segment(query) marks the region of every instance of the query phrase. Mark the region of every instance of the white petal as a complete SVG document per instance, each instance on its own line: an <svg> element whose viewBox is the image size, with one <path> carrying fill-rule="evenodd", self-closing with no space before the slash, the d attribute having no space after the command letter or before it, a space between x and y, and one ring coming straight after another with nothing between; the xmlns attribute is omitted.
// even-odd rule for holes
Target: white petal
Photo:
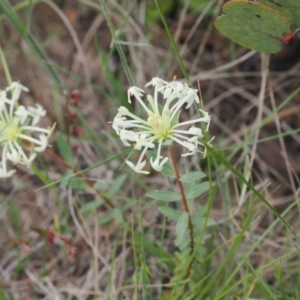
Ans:
<svg viewBox="0 0 300 300"><path fill-rule="evenodd" d="M147 87L151 85L156 87L159 88L160 88L165 85L169 83L168 82L163 80L158 77L153 77L155 78L151 78L153 79L144 86Z"/></svg>
<svg viewBox="0 0 300 300"><path fill-rule="evenodd" d="M118 108L119 115L118 113L118 115L122 116L126 115L124 116L128 115L129 111L126 107L122 106Z"/></svg>
<svg viewBox="0 0 300 300"><path fill-rule="evenodd" d="M206 131L208 131L211 120L211 117L208 112L205 111L201 109L198 110L204 114L204 116L198 120L202 120L200 121L205 122L207 123Z"/></svg>
<svg viewBox="0 0 300 300"><path fill-rule="evenodd" d="M4 169L0 167L0 178L6 178L10 177L14 174L16 170L14 169L9 171L5 170Z"/></svg>
<svg viewBox="0 0 300 300"><path fill-rule="evenodd" d="M136 139L134 132L133 131L123 130L125 129L121 130L119 136L120 134L120 139L121 139L124 145L128 147L132 145L133 144L129 142L134 142Z"/></svg>
<svg viewBox="0 0 300 300"><path fill-rule="evenodd" d="M139 98L143 96L144 92L143 90L135 86L129 88L127 93L128 97L128 102L131 103L131 98L132 96L136 97L140 97Z"/></svg>
<svg viewBox="0 0 300 300"><path fill-rule="evenodd" d="M27 107L28 111L32 118L32 122L31 123L32 125L36 125L40 119L42 117L46 115L46 112L41 105L37 104L36 103L36 107Z"/></svg>
<svg viewBox="0 0 300 300"><path fill-rule="evenodd" d="M146 160L145 160L137 165L135 165L131 162L127 160L125 161L126 163L134 172L139 173L145 174L149 174L151 172L146 171L142 171L142 169L145 165L146 164Z"/></svg>
<svg viewBox="0 0 300 300"><path fill-rule="evenodd" d="M185 88L180 95L180 99L183 99L187 104L188 105L184 108L188 109L194 102L199 103L199 99L197 94L197 90L195 89L190 88L186 86Z"/></svg>
<svg viewBox="0 0 300 300"><path fill-rule="evenodd" d="M19 105L15 112L15 117L16 115L19 119L21 124L24 124L26 121L29 115L28 112L24 106L20 105L20 107Z"/></svg>
<svg viewBox="0 0 300 300"><path fill-rule="evenodd" d="M196 145L195 144L185 141L183 141L184 146L190 151L196 151L194 150L198 148L194 146Z"/></svg>
<svg viewBox="0 0 300 300"><path fill-rule="evenodd" d="M30 168L32 162L36 157L36 153L33 153L28 159L26 156L26 160L23 161L24 164L29 168Z"/></svg>
<svg viewBox="0 0 300 300"><path fill-rule="evenodd" d="M27 87L24 86L17 82L12 82L10 86L6 88L6 91L11 91L12 89L12 97L11 101L13 102L18 101L22 90L28 92L29 91Z"/></svg>
<svg viewBox="0 0 300 300"><path fill-rule="evenodd" d="M200 138L204 137L203 136L202 130L201 129L194 126L193 126L191 127L190 127L188 131L189 133L194 135Z"/></svg>
<svg viewBox="0 0 300 300"><path fill-rule="evenodd" d="M136 143L134 148L137 150L141 150L142 147L153 148L155 147L155 144L151 141L147 139L148 135L149 134L136 134L135 137L135 141Z"/></svg>
<svg viewBox="0 0 300 300"><path fill-rule="evenodd" d="M182 83L177 81L172 81L174 82L170 82L161 89L160 90L163 94L164 99L170 98L171 100L176 98L177 96L178 98L183 87L183 85Z"/></svg>
<svg viewBox="0 0 300 300"><path fill-rule="evenodd" d="M45 135L41 134L40 136L39 134L39 139L40 145L35 147L34 148L35 151L38 152L43 152L46 148L48 144L48 139Z"/></svg>
<svg viewBox="0 0 300 300"><path fill-rule="evenodd" d="M6 158L15 164L19 163L21 161L21 157L19 152L15 147L11 146L9 150L9 151L6 152Z"/></svg>
<svg viewBox="0 0 300 300"><path fill-rule="evenodd" d="M115 130L118 135L120 134L120 130L124 127L124 123L126 120L126 118L121 116L123 115L119 113L115 116L115 117L113 121L113 125L112 126L114 130Z"/></svg>
<svg viewBox="0 0 300 300"><path fill-rule="evenodd" d="M10 103L12 101L7 98L7 94L5 90L1 90L3 91L0 91L0 112L4 110L6 106L5 105L6 103Z"/></svg>
<svg viewBox="0 0 300 300"><path fill-rule="evenodd" d="M159 159L157 158L153 160L152 156L150 159L150 161L152 168L158 172L160 172L162 169L164 164L168 161L168 157L165 157L160 163L159 161L161 157Z"/></svg>

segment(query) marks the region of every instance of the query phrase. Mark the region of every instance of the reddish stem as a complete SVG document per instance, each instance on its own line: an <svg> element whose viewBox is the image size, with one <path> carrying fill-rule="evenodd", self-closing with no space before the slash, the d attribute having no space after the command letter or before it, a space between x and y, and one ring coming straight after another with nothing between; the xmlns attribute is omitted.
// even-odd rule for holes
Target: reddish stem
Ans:
<svg viewBox="0 0 300 300"><path fill-rule="evenodd" d="M190 253L191 255L194 251L194 229L191 218L190 212L188 207L187 200L185 194L183 185L180 179L180 176L176 160L174 156L172 145L171 145L168 147L169 151L169 155L171 159L175 172L176 180L180 191L182 204L185 212L188 213L189 217L189 221L188 225L190 230L190 249L191 247ZM187 275L189 275L191 269L192 261L189 266L187 271Z"/></svg>

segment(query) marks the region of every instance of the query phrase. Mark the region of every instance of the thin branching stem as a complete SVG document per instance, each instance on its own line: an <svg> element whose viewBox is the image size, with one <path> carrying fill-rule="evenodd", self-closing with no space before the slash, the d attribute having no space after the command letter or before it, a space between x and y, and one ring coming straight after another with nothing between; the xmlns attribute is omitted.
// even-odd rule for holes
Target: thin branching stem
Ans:
<svg viewBox="0 0 300 300"><path fill-rule="evenodd" d="M176 160L174 156L172 145L171 144L168 148L169 152L169 156L171 160L175 171L176 179L180 191L182 204L185 212L188 213L189 217L189 224L188 224L190 231L190 246L191 250L190 253L192 254L194 251L194 228L192 222L190 213L185 194L183 185L180 179L180 176ZM190 264L189 268L190 270L191 265ZM189 274L189 270L188 271Z"/></svg>
<svg viewBox="0 0 300 300"><path fill-rule="evenodd" d="M94 185L92 181L88 178L81 174L78 174L78 175L88 186L92 188L96 191L98 195L102 197L104 201L107 205L109 207L112 209L116 208L115 207L115 205L100 191L94 189ZM60 157L54 153L47 149L46 149L44 153L56 161L60 163L66 167L67 168L71 170L75 173L79 172L74 168L67 163Z"/></svg>

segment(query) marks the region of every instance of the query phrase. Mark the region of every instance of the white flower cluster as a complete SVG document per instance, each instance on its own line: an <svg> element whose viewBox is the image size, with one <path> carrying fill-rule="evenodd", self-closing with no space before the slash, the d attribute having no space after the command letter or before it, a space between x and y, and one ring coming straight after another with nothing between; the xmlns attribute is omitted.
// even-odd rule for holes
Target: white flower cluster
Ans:
<svg viewBox="0 0 300 300"><path fill-rule="evenodd" d="M0 170L0 178L6 178L12 176L16 170L14 169L8 171L7 164L8 160L14 164L21 164L29 167L36 156L36 152L41 152L45 150L48 144L48 138L53 131L54 127L46 129L35 126L39 121L41 117L45 116L46 112L38 103L35 107L28 107L26 108L18 103L22 91L28 92L28 89L17 82L12 82L6 89L0 91L0 144L2 155L1 153ZM34 137L30 134L34 132L38 133L38 137ZM12 96L8 97L8 92Z"/></svg>
<svg viewBox="0 0 300 300"><path fill-rule="evenodd" d="M161 154L163 145L169 145L173 142L177 142L189 151L181 156L192 155L199 151L198 147L204 145L199 141L204 137L201 129L192 125L198 123L202 122L206 123L206 131L208 130L211 118L208 113L200 109L199 110L203 117L179 123L179 118L182 106L186 104L186 110L195 102L199 104L199 100L196 89L189 88L187 85L177 81L167 82L155 76L146 86L154 86L154 97L147 95L148 106L140 99L144 95L144 91L134 86L129 88L128 93L128 100L130 104L132 96L136 99L146 112L147 116L146 121L132 113L126 108L122 106L118 109L118 113L114 119L113 124L113 128L120 137L125 146L133 146L137 150L143 150L137 163L135 164L130 161L126 160L126 162L135 172L140 173L148 174L148 171L143 170L146 163L144 159L147 150L157 147L157 154L155 159L151 158L150 161L152 168L159 172L168 159ZM164 107L157 101L160 93L165 102ZM187 129L183 128L190 127Z"/></svg>

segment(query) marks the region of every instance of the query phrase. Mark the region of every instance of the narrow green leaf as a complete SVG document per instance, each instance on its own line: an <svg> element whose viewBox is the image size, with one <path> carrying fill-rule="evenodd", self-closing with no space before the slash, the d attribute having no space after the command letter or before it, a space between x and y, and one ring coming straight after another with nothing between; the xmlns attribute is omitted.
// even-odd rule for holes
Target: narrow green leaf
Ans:
<svg viewBox="0 0 300 300"><path fill-rule="evenodd" d="M188 183L192 181L196 181L201 179L207 176L205 173L198 171L197 172L193 172L187 173L181 176L180 179L183 183Z"/></svg>
<svg viewBox="0 0 300 300"><path fill-rule="evenodd" d="M181 250L179 251L184 251L188 250L188 253L190 253L190 239L189 232L186 230L182 236L177 236L175 240L174 241L175 246L179 248Z"/></svg>
<svg viewBox="0 0 300 300"><path fill-rule="evenodd" d="M95 210L105 202L103 201L100 197L96 199L81 206L80 211L81 213L85 213L93 211L97 211Z"/></svg>
<svg viewBox="0 0 300 300"><path fill-rule="evenodd" d="M120 44L116 43L115 42L115 46L117 50L120 57L121 62L124 69L124 71L128 80L130 84L130 85L134 85L134 81L129 67L123 50ZM109 2L102 0L100 0L100 1L103 11L105 17L112 36L114 41L116 41L118 40L109 14L107 10L107 6L105 5Z"/></svg>
<svg viewBox="0 0 300 300"><path fill-rule="evenodd" d="M175 177L175 173L173 168L168 162L166 163L165 163L162 169L161 173L165 175L166 176L171 177Z"/></svg>
<svg viewBox="0 0 300 300"><path fill-rule="evenodd" d="M10 300L9 299L6 293L5 294L1 287L0 286L0 299L6 300Z"/></svg>
<svg viewBox="0 0 300 300"><path fill-rule="evenodd" d="M0 47L0 58L3 70L8 84L11 84L13 80L12 80L9 68L5 57L1 46Z"/></svg>
<svg viewBox="0 0 300 300"><path fill-rule="evenodd" d="M160 206L159 208L158 206L158 210L166 217L171 219L175 221L179 221L178 220L180 216L181 212L175 210L175 209L168 207L164 206Z"/></svg>
<svg viewBox="0 0 300 300"><path fill-rule="evenodd" d="M197 208L197 210L194 216L193 217L197 218L201 218L205 216L207 212L208 208L208 204L205 204Z"/></svg>
<svg viewBox="0 0 300 300"><path fill-rule="evenodd" d="M122 211L118 208L114 208L112 212L112 217L113 215L114 219L120 222L124 222L124 217Z"/></svg>
<svg viewBox="0 0 300 300"><path fill-rule="evenodd" d="M158 5L158 0L154 0L156 7L161 19L162 23L163 23L167 34L171 45L178 60L178 62L183 73L189 85L191 84L189 77L182 58L179 52L179 50L174 39L173 34L172 34L165 17L163 13L159 4Z"/></svg>
<svg viewBox="0 0 300 300"><path fill-rule="evenodd" d="M153 46L147 43L131 42L130 41L116 40L115 43L122 45L136 46L139 47L151 47Z"/></svg>
<svg viewBox="0 0 300 300"><path fill-rule="evenodd" d="M195 227L200 228L202 229L200 230L202 230L205 223L205 218L192 218L193 224ZM206 227L208 227L213 226L217 224L216 221L210 218L207 219Z"/></svg>
<svg viewBox="0 0 300 300"><path fill-rule="evenodd" d="M14 234L19 237L20 237L21 233L21 228L20 213L18 208L16 204L16 203L11 201L10 203L9 201L8 209L6 213L8 217L12 223L14 228Z"/></svg>
<svg viewBox="0 0 300 300"><path fill-rule="evenodd" d="M72 166L73 164L74 159L73 157L73 153L69 143L68 143L65 135L60 132L58 132L56 140L57 140L57 145L59 149L60 153L64 159L68 164Z"/></svg>
<svg viewBox="0 0 300 300"><path fill-rule="evenodd" d="M276 216L285 226L287 230L291 232L295 239L300 243L300 239L295 231L292 227L281 215L269 202L266 198L249 183L244 177L241 172L238 171L220 152L204 141L203 142L204 144L209 153L219 161L223 163L225 167L229 170L240 180L261 200L264 202L264 203Z"/></svg>
<svg viewBox="0 0 300 300"><path fill-rule="evenodd" d="M182 212L182 213L179 218L177 222L175 231L176 233L176 238L180 240L184 237L185 237L185 235L188 230L189 214L186 212Z"/></svg>
<svg viewBox="0 0 300 300"><path fill-rule="evenodd" d="M189 185L187 189L186 190L186 196L188 199L193 198L199 197L199 196L203 194L209 190L209 182L208 181L198 184L193 184Z"/></svg>
<svg viewBox="0 0 300 300"><path fill-rule="evenodd" d="M110 197L114 196L121 188L123 184L127 178L127 175L125 174L123 174L119 176L114 180L113 179L113 183L110 187L107 193L107 196Z"/></svg>
<svg viewBox="0 0 300 300"><path fill-rule="evenodd" d="M83 170L81 170L76 173L71 173L73 174L68 173L68 179L72 178L89 171L102 165L104 165L116 159L121 157L126 154L128 154L131 149L129 148L124 151L123 152L116 155L98 163ZM61 178L57 180L45 185L42 187L36 190L36 191L50 187L62 182L62 180L66 180L63 178Z"/></svg>
<svg viewBox="0 0 300 300"><path fill-rule="evenodd" d="M135 233L135 241L137 244L137 246L139 246L143 245L145 248L150 253L154 256L159 258L161 262L163 262L167 264L170 267L174 268L174 263L172 255L170 253L166 252L161 248L159 247L154 243L147 239L143 236L137 233Z"/></svg>
<svg viewBox="0 0 300 300"><path fill-rule="evenodd" d="M181 197L179 193L168 191L164 191L154 190L147 193L146 196L152 198L156 200L159 200L169 202L177 201L181 199Z"/></svg>
<svg viewBox="0 0 300 300"><path fill-rule="evenodd" d="M79 178L73 178L68 181L68 186L69 186L76 190L85 190L89 188L88 184L83 180Z"/></svg>
<svg viewBox="0 0 300 300"><path fill-rule="evenodd" d="M175 246L179 248L181 252L184 251L189 248L190 242L190 238L188 225L189 223L189 214L186 212L182 212L177 222L175 232L176 233L176 237L174 241Z"/></svg>
<svg viewBox="0 0 300 300"><path fill-rule="evenodd" d="M107 190L107 188L110 183L111 182L107 179L105 178L101 180L95 182L93 186L94 188L95 189L99 191Z"/></svg>

